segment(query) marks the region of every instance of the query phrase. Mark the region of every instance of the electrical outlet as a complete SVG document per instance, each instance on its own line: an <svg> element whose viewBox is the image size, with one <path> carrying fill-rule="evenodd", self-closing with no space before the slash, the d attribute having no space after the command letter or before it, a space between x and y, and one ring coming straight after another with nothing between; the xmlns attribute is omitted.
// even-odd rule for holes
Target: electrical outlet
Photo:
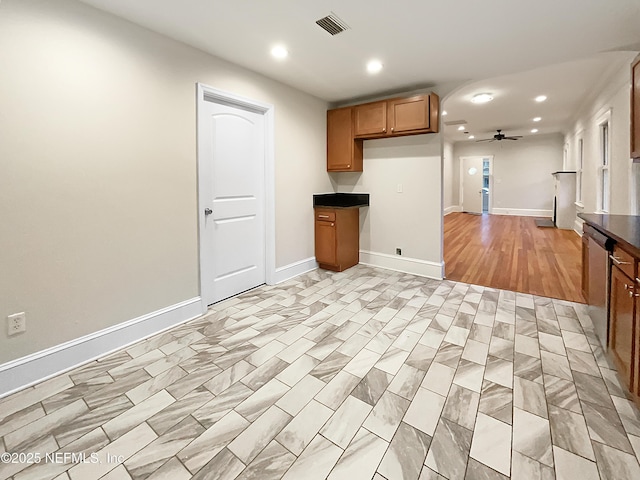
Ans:
<svg viewBox="0 0 640 480"><path fill-rule="evenodd" d="M15 335L26 331L26 315L24 311L20 313L12 314L7 317L7 332L8 336Z"/></svg>
<svg viewBox="0 0 640 480"><path fill-rule="evenodd" d="M402 251L401 248L396 248L396 254L398 255L402 255Z"/></svg>
<svg viewBox="0 0 640 480"><path fill-rule="evenodd" d="M403 185L399 183L398 185L397 183L397 193L403 193Z"/></svg>

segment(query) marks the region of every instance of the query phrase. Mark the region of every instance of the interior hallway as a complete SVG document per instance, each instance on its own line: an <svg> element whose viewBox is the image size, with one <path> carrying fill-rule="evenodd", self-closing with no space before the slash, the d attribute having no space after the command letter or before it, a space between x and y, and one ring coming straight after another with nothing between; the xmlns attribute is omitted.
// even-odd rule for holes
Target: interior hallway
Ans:
<svg viewBox="0 0 640 480"><path fill-rule="evenodd" d="M444 254L446 275L447 279L490 287L584 303L581 291L581 239L574 231L551 228L537 228L532 217L493 215L475 215L463 213L452 213L444 217Z"/></svg>
<svg viewBox="0 0 640 480"><path fill-rule="evenodd" d="M360 265L341 273L316 270L279 285L262 287L216 305L207 315L21 392L0 401L0 452L69 452L95 454L102 463L0 463L0 478L73 480L184 479L336 480L527 479L594 479L637 480L640 476L640 412L627 398L596 339L584 305L453 282L434 280Z"/></svg>

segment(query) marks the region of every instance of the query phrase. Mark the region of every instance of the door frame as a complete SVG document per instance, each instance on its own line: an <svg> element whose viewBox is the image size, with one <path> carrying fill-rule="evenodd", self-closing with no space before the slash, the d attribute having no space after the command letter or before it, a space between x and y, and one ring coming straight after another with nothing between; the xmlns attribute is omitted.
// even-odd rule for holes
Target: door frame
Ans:
<svg viewBox="0 0 640 480"><path fill-rule="evenodd" d="M460 207L464 212L464 171L463 166L465 158L466 159L480 158L489 160L489 198L488 213L493 214L494 181L493 176L493 167L494 155L466 155L459 157L459 197Z"/></svg>
<svg viewBox="0 0 640 480"><path fill-rule="evenodd" d="M204 143L206 136L203 130L205 123L203 106L207 101L246 109L264 115L264 125L265 197L265 275L266 283L270 285L275 284L275 259L276 246L275 223L275 178L274 123L275 109L274 105L262 102L212 87L199 82L195 85L197 92L196 104L197 126L196 130L197 136L198 238L199 274L199 289L203 313L207 311L208 305L206 299L212 297L204 281L204 272L206 266L203 261L205 215L204 210L207 204L207 194L209 189L202 173L205 160L204 155Z"/></svg>

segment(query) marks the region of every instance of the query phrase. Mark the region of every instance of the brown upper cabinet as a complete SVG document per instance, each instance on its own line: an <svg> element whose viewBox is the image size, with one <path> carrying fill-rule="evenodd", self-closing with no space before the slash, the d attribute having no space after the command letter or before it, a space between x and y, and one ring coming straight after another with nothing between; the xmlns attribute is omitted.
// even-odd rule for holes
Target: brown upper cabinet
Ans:
<svg viewBox="0 0 640 480"><path fill-rule="evenodd" d="M429 95L419 95L407 98L394 99L388 101L388 123L391 135L404 135L414 133L434 133L438 132L438 97L434 94Z"/></svg>
<svg viewBox="0 0 640 480"><path fill-rule="evenodd" d="M363 172L363 139L370 139L438 132L439 97L432 93L403 98L397 98L330 110L327 113L327 172Z"/></svg>
<svg viewBox="0 0 640 480"><path fill-rule="evenodd" d="M439 99L436 94L424 94L405 98L396 98L354 106L354 136L362 139L438 132L438 121Z"/></svg>
<svg viewBox="0 0 640 480"><path fill-rule="evenodd" d="M383 135L387 133L387 101L380 101L354 106L354 137L369 137Z"/></svg>
<svg viewBox="0 0 640 480"><path fill-rule="evenodd" d="M327 111L327 171L342 171L363 172L363 149L362 140L354 139L353 127L354 123L352 107L347 107Z"/></svg>
<svg viewBox="0 0 640 480"><path fill-rule="evenodd" d="M632 65L631 86L631 130L630 134L631 140L631 156L636 162L640 162L640 56L637 56Z"/></svg>

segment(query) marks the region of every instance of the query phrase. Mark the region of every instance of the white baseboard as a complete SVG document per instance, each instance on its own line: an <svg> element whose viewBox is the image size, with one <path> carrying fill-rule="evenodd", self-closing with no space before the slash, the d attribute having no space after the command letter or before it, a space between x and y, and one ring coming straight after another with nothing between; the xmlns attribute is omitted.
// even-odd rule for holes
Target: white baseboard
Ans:
<svg viewBox="0 0 640 480"><path fill-rule="evenodd" d="M444 210L444 214L445 216L451 213L458 212L462 212L462 206L458 205L455 205L447 207Z"/></svg>
<svg viewBox="0 0 640 480"><path fill-rule="evenodd" d="M417 275L437 279L443 279L444 273L444 263L431 262L419 259L381 253L360 250L360 263L363 264Z"/></svg>
<svg viewBox="0 0 640 480"><path fill-rule="evenodd" d="M583 224L584 222L580 218L576 218L574 222L574 226L573 230L580 236L582 237L583 233Z"/></svg>
<svg viewBox="0 0 640 480"><path fill-rule="evenodd" d="M96 332L1 365L0 366L0 398L104 356L149 337L195 318L203 314L200 296L185 301Z"/></svg>
<svg viewBox="0 0 640 480"><path fill-rule="evenodd" d="M282 267L276 268L274 278L274 284L278 284L302 274L318 268L318 264L313 256L308 258Z"/></svg>
<svg viewBox="0 0 640 480"><path fill-rule="evenodd" d="M493 208L491 214L500 215L526 216L543 217L552 217L553 213L552 210L525 209L500 208Z"/></svg>

